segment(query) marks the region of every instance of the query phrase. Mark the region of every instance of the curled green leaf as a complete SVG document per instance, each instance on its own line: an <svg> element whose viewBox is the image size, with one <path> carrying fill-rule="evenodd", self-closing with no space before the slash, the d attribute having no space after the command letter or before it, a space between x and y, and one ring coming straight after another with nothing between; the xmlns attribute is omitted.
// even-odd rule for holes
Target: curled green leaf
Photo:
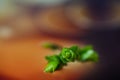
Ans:
<svg viewBox="0 0 120 80"><path fill-rule="evenodd" d="M60 54L60 58L62 62L66 64L67 62L71 62L75 61L76 57L76 55L71 49L67 48L63 48Z"/></svg>

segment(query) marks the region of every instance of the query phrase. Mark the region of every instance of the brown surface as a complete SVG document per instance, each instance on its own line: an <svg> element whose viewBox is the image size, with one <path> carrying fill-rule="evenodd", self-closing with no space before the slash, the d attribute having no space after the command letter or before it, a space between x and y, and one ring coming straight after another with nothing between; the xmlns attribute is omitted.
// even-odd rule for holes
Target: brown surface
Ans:
<svg viewBox="0 0 120 80"><path fill-rule="evenodd" d="M65 11L65 8L63 7L58 7L51 9L51 8L47 10L44 10L44 11L37 14L36 19L36 23L39 27L42 32L50 33L51 34L57 35L68 36L66 37L70 36L68 37L72 36L77 37L81 35L84 35L85 31L82 29L80 29L70 21Z"/></svg>
<svg viewBox="0 0 120 80"><path fill-rule="evenodd" d="M56 53L56 50L55 52L48 49L45 49L41 47L41 43L47 41L53 42L57 43L61 45L68 46L75 44L79 44L77 43L79 42L66 40L62 39L58 39L45 37L36 37L32 38L28 38L16 40L6 41L1 42L0 49L0 70L2 75L4 75L12 77L16 79L25 80L59 80L75 80L82 77L86 70L92 67L90 66L92 65L88 66L89 64L84 64L75 62L76 63L71 63L66 67L63 68L63 69L52 74L46 73L43 72L44 68L47 63L47 62L44 57L47 55L51 55ZM84 65L88 65L86 66Z"/></svg>

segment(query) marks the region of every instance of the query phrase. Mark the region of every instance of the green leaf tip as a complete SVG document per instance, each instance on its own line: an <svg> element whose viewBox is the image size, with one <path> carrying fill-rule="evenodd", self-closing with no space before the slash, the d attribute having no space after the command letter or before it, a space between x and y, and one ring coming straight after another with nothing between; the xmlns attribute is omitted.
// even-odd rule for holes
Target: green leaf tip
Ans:
<svg viewBox="0 0 120 80"><path fill-rule="evenodd" d="M79 57L79 61L84 62L89 61L94 62L98 62L99 60L99 56L95 50L94 51L93 46L89 45L90 46L87 46L81 49L80 53L79 51L80 56Z"/></svg>
<svg viewBox="0 0 120 80"><path fill-rule="evenodd" d="M59 56L58 55L54 55L52 56L46 56L46 61L47 59L48 63L45 69L44 68L44 72L50 72L51 73L55 71L59 66L61 62Z"/></svg>
<svg viewBox="0 0 120 80"><path fill-rule="evenodd" d="M44 72L48 72L53 73L57 68L59 64L59 62L55 61L52 61L48 62L48 63L44 71Z"/></svg>
<svg viewBox="0 0 120 80"><path fill-rule="evenodd" d="M45 48L46 48L54 50L56 50L62 48L58 45L54 43L46 42L41 45Z"/></svg>

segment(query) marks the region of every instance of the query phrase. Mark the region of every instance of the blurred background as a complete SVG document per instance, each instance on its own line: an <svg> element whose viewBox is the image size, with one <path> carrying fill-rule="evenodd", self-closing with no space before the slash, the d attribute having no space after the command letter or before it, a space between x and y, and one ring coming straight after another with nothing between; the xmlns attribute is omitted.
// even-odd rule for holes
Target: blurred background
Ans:
<svg viewBox="0 0 120 80"><path fill-rule="evenodd" d="M48 36L52 38L63 39L65 39L71 41L75 40L79 42L82 42L82 44L90 44L94 45L95 49L99 52L100 56L99 68L98 69L95 73L87 77L88 79L85 78L85 80L108 80L111 78L115 79L113 78L119 77L120 72L119 68L120 68L119 60L120 62L120 50L119 52L120 46L120 1L118 0L0 0L0 44L2 48L2 43L5 41L13 41L18 39L22 39L27 37L44 36ZM6 75L3 75L1 69L0 70L0 80L12 80L14 79L9 78L8 79ZM2 49L0 52L2 53Z"/></svg>

